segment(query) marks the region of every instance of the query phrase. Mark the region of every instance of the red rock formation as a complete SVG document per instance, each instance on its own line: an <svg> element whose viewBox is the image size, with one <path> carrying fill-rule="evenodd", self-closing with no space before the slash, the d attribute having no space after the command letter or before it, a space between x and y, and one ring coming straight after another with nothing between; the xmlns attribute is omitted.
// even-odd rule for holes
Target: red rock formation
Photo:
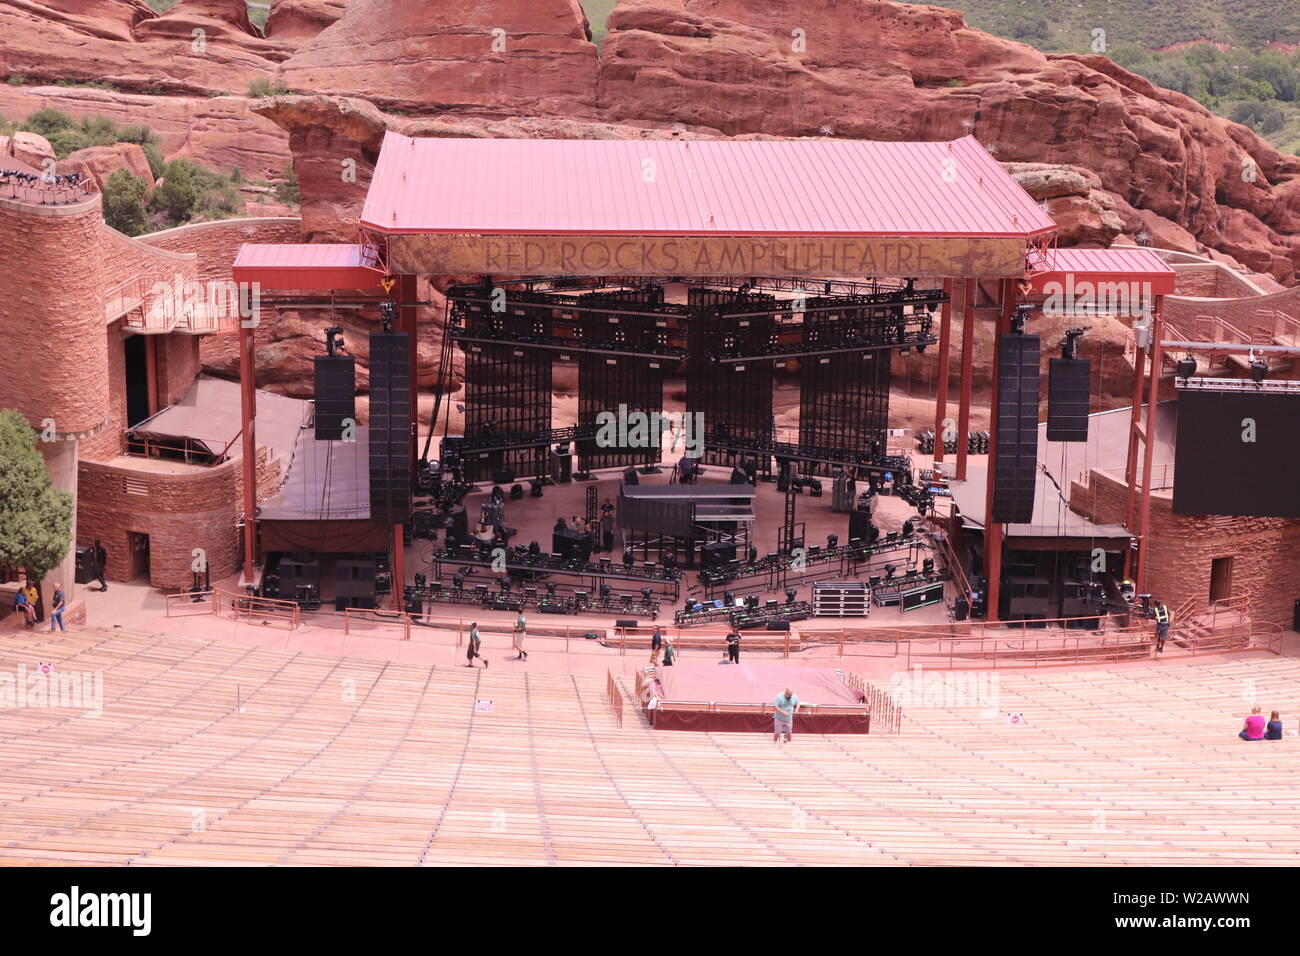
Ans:
<svg viewBox="0 0 1300 956"><path fill-rule="evenodd" d="M342 0L275 0L267 21L266 35L277 40L286 40L298 43L314 37L342 16L345 4Z"/></svg>
<svg viewBox="0 0 1300 956"><path fill-rule="evenodd" d="M36 169L43 169L47 160L54 160L55 153L49 142L43 137L34 133L23 131L18 131L9 137L2 137L4 143L0 143L0 151Z"/></svg>
<svg viewBox="0 0 1300 956"><path fill-rule="evenodd" d="M72 152L64 162L70 168L76 169L95 181L101 193L110 176L119 169L125 169L152 188L155 182L147 159L139 144L119 143L110 146L92 147Z"/></svg>
<svg viewBox="0 0 1300 956"><path fill-rule="evenodd" d="M528 0L522 3L484 2L470 4L412 3L401 0L349 0L343 17L306 44L284 64L282 78L291 89L366 98L384 107L420 112L449 110L489 114L591 115L594 111L598 56L578 0Z"/></svg>
<svg viewBox="0 0 1300 956"><path fill-rule="evenodd" d="M633 123L706 127L726 134L833 135L880 139L950 139L971 132L1002 160L1075 164L1098 174L1102 188L1136 208L1145 208L1188 229L1202 244L1238 253L1243 241L1250 244L1252 264L1288 281L1300 256L1300 159L1279 153L1248 129L1215 116L1186 96L1160 89L1099 56L1046 56L1028 47L969 29L957 11L868 0L846 0L813 6L794 0L622 0L611 16L602 55L599 102L604 118Z"/></svg>
<svg viewBox="0 0 1300 956"><path fill-rule="evenodd" d="M292 163L286 133L270 121L251 113L245 97L161 97L119 93L99 89L55 86L12 86L0 81L0 115L16 121L43 107L55 108L77 119L94 115L104 115L120 125L147 124L158 134L161 148L169 159L181 154L223 171L239 166L246 177L267 178L277 175Z"/></svg>
<svg viewBox="0 0 1300 956"><path fill-rule="evenodd" d="M277 63L286 58L292 48L285 43L266 39L248 21L245 0L183 0L160 16L139 0L12 0L0 6L0 59L6 74L21 74L29 80L66 80L106 83L127 91L161 90L184 93L246 92L251 81L269 76Z"/></svg>

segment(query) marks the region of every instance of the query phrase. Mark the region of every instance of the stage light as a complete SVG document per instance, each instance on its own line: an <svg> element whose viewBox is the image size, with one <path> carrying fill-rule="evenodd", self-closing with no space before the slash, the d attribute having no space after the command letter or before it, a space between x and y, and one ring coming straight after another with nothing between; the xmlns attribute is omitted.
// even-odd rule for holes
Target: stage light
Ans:
<svg viewBox="0 0 1300 956"><path fill-rule="evenodd" d="M623 554L622 560L625 567L630 568L634 565L634 556L632 550L626 550Z"/></svg>
<svg viewBox="0 0 1300 956"><path fill-rule="evenodd" d="M827 534L827 546L828 550L834 550L838 545L838 535L834 533Z"/></svg>
<svg viewBox="0 0 1300 956"><path fill-rule="evenodd" d="M546 587L546 592L548 596L555 596L557 592L557 582L547 582Z"/></svg>
<svg viewBox="0 0 1300 956"><path fill-rule="evenodd" d="M610 585L603 583L599 587L599 594L602 599L606 599L612 594L612 589Z"/></svg>
<svg viewBox="0 0 1300 956"><path fill-rule="evenodd" d="M1263 361L1256 359L1250 362L1250 372L1252 380L1257 384L1262 384L1267 376L1269 371L1268 365Z"/></svg>
<svg viewBox="0 0 1300 956"><path fill-rule="evenodd" d="M417 572L414 576L415 587L418 589L424 589L427 583L427 579L425 575Z"/></svg>
<svg viewBox="0 0 1300 956"><path fill-rule="evenodd" d="M724 602L730 606L734 606L735 600L734 592L730 590L724 590Z"/></svg>
<svg viewBox="0 0 1300 956"><path fill-rule="evenodd" d="M463 590L465 580L464 576L460 574L453 575L453 586L454 590L459 591Z"/></svg>
<svg viewBox="0 0 1300 956"><path fill-rule="evenodd" d="M893 578L897 569L897 566L892 564L888 564L885 569L886 573L886 580L889 580Z"/></svg>
<svg viewBox="0 0 1300 956"><path fill-rule="evenodd" d="M1178 376L1186 380L1195 375L1197 368L1197 362L1190 354L1177 362L1177 372Z"/></svg>
<svg viewBox="0 0 1300 956"><path fill-rule="evenodd" d="M649 601L653 592L652 588L647 586L640 589L643 600Z"/></svg>
<svg viewBox="0 0 1300 956"><path fill-rule="evenodd" d="M796 589L791 588L787 588L785 592L787 604L793 604L797 595Z"/></svg>

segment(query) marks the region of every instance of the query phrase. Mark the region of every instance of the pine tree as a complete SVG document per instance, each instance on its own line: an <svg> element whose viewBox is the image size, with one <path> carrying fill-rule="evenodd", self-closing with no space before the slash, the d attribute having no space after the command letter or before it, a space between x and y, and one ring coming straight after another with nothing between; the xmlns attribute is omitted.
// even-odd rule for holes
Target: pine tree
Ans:
<svg viewBox="0 0 1300 956"><path fill-rule="evenodd" d="M0 413L0 564L24 568L32 581L40 581L63 560L71 546L73 499L69 493L53 487L37 444L37 435L20 412L3 409Z"/></svg>

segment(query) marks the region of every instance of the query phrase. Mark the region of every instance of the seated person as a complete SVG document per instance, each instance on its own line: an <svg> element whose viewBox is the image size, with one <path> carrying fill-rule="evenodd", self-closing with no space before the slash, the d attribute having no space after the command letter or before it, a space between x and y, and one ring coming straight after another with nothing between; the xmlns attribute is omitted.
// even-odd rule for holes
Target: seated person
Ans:
<svg viewBox="0 0 1300 956"><path fill-rule="evenodd" d="M1270 718L1266 726L1265 739L1270 740L1282 740L1282 725L1278 711L1275 710L1271 712Z"/></svg>
<svg viewBox="0 0 1300 956"><path fill-rule="evenodd" d="M1254 705L1249 716L1245 719L1243 728L1239 733L1239 737L1244 740L1261 740L1265 739L1266 722L1261 713L1260 705Z"/></svg>
<svg viewBox="0 0 1300 956"><path fill-rule="evenodd" d="M34 605L30 602L25 588L21 588L16 592L15 599L15 610L24 614L24 626L34 626L36 622L36 614Z"/></svg>

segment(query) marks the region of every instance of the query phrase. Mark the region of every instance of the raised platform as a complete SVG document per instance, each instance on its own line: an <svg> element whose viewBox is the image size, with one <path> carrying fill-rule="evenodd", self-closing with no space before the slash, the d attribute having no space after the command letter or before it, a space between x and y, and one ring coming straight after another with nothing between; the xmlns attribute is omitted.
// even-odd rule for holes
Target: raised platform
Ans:
<svg viewBox="0 0 1300 956"><path fill-rule="evenodd" d="M725 659L713 665L680 665L656 668L654 706L646 706L646 715L656 730L674 730L745 733L771 733L773 725L774 699L788 686L801 703L794 717L794 733L845 734L868 734L871 716L861 694L844 683L838 670L767 663L728 663Z"/></svg>

